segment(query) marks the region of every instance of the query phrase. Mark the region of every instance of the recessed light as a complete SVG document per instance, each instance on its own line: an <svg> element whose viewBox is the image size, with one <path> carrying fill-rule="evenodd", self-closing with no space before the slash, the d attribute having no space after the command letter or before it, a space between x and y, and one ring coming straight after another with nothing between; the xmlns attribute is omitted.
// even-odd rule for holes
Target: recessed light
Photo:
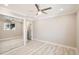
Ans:
<svg viewBox="0 0 79 59"><path fill-rule="evenodd" d="M65 9L61 8L60 7L60 11L63 11Z"/></svg>

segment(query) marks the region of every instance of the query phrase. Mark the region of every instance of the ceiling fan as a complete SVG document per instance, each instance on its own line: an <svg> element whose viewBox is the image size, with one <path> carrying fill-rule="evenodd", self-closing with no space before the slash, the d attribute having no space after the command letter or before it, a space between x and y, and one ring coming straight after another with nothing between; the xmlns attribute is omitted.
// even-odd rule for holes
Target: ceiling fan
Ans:
<svg viewBox="0 0 79 59"><path fill-rule="evenodd" d="M52 9L52 7L44 8L45 9L40 9L39 5L37 4L35 4L35 8L36 7L38 12L37 13L36 15L38 15L42 13L47 14L45 11Z"/></svg>

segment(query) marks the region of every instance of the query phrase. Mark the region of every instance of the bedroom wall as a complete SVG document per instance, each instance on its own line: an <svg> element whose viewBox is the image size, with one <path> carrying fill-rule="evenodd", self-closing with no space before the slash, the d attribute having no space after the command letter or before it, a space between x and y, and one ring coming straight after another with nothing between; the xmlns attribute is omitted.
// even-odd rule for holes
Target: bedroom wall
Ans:
<svg viewBox="0 0 79 59"><path fill-rule="evenodd" d="M4 20L5 19L0 18L0 39L9 38L11 37L22 36L22 24L19 22L15 22L15 26L16 26L15 30L3 30L4 24L4 23L8 22Z"/></svg>
<svg viewBox="0 0 79 59"><path fill-rule="evenodd" d="M50 41L56 43L62 44L74 47L76 47L76 14L69 14L71 15L66 15L53 18L43 19L42 19L35 21L34 26L34 38L40 40L45 40Z"/></svg>
<svg viewBox="0 0 79 59"><path fill-rule="evenodd" d="M77 22L76 20L77 24L75 25L77 25L76 29L77 29L76 33L77 37L77 46L79 49L79 10L77 13Z"/></svg>

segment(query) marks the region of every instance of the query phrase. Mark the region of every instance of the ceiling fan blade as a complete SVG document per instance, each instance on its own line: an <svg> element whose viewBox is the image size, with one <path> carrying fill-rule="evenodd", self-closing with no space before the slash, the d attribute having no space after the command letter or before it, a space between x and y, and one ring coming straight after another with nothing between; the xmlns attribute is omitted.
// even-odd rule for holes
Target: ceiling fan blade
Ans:
<svg viewBox="0 0 79 59"><path fill-rule="evenodd" d="M38 4L35 4L35 8L36 7L38 11L40 11L39 6Z"/></svg>
<svg viewBox="0 0 79 59"><path fill-rule="evenodd" d="M38 14L37 12L36 17Z"/></svg>
<svg viewBox="0 0 79 59"><path fill-rule="evenodd" d="M53 8L49 7L47 8L43 9L40 11L45 11Z"/></svg>
<svg viewBox="0 0 79 59"><path fill-rule="evenodd" d="M41 10L42 13L47 14L46 12L42 11Z"/></svg>

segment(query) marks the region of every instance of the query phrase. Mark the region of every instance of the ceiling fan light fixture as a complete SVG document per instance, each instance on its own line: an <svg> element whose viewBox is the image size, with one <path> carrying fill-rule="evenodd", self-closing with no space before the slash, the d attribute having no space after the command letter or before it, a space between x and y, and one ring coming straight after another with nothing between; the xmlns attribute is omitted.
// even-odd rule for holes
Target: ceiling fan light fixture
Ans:
<svg viewBox="0 0 79 59"><path fill-rule="evenodd" d="M46 12L43 12L51 9L52 9L52 7L44 8L45 9L40 9L38 4L35 4L35 6L37 10L38 11L36 15L41 15L42 13L47 14Z"/></svg>
<svg viewBox="0 0 79 59"><path fill-rule="evenodd" d="M38 15L41 15L43 13L40 11L39 10Z"/></svg>

